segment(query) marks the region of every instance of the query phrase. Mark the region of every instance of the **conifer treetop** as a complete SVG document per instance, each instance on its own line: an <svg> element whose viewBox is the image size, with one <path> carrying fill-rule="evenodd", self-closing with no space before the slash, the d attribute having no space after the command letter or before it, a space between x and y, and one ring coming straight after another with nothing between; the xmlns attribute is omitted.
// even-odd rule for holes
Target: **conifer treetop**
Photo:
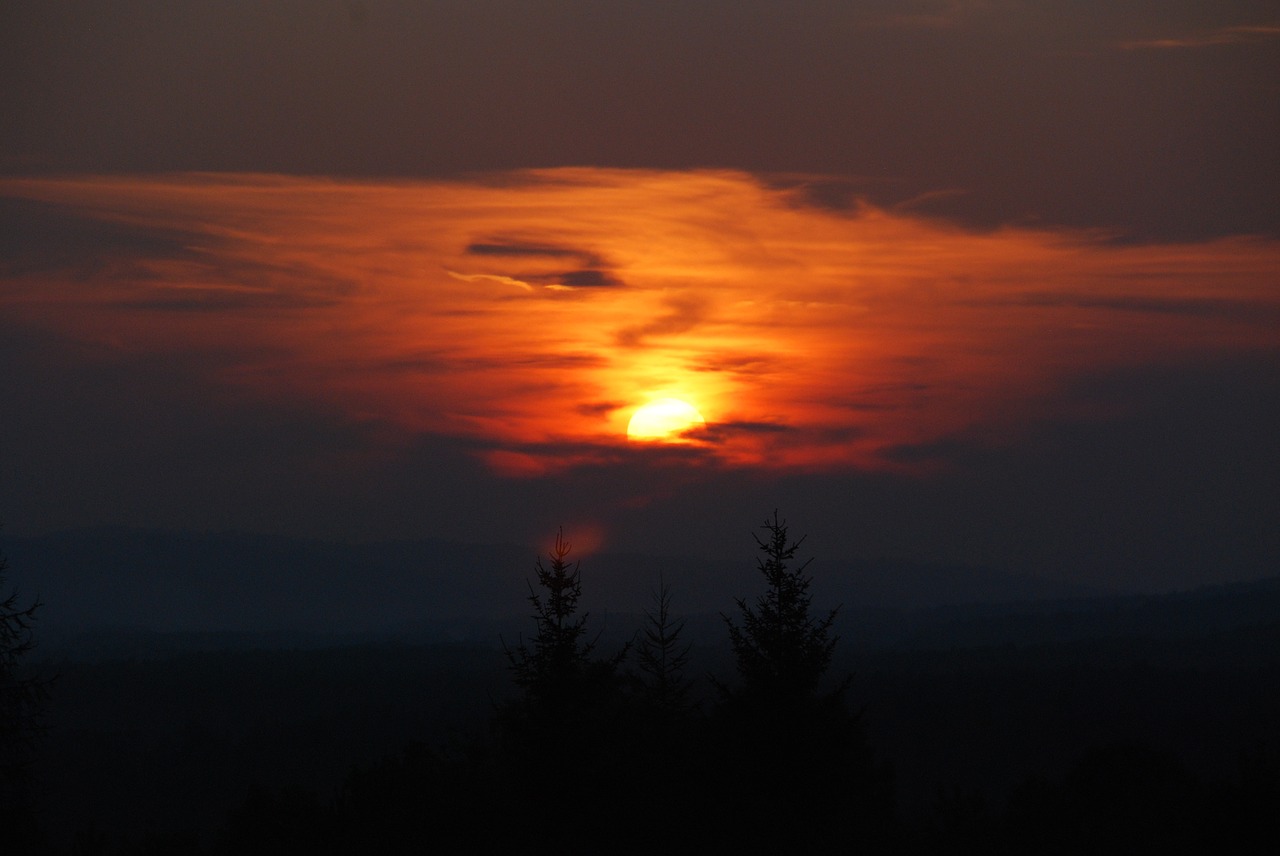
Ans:
<svg viewBox="0 0 1280 856"><path fill-rule="evenodd" d="M734 599L741 615L741 626L725 615L736 665L745 693L776 698L811 698L830 664L838 638L830 632L838 610L832 610L821 619L811 616L810 578L805 573L813 559L807 559L795 567L796 555L806 538L790 541L787 523L775 510L773 517L762 524L763 535L752 533L761 554L756 564L766 583L766 590L752 606L743 598Z"/></svg>

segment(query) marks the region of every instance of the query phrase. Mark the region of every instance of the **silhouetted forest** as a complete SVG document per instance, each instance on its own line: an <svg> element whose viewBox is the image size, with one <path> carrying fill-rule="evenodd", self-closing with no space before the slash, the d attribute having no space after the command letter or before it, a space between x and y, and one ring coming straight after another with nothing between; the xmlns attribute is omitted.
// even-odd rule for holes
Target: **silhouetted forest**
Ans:
<svg viewBox="0 0 1280 856"><path fill-rule="evenodd" d="M1269 852L1280 829L1280 591L1275 581L1173 600L1117 599L935 610L892 645L862 647L840 637L851 611L815 608L822 568L775 513L757 531L756 585L715 616L683 615L676 573L654 570L651 607L642 615L603 621L580 606L589 581L563 536L531 567L524 627L489 640L288 645L278 640L140 634L96 637L103 656L35 660L40 603L3 601L5 702L6 800L7 853L98 854L417 853L444 850L580 853L691 850L785 853L1083 853L1184 851Z"/></svg>

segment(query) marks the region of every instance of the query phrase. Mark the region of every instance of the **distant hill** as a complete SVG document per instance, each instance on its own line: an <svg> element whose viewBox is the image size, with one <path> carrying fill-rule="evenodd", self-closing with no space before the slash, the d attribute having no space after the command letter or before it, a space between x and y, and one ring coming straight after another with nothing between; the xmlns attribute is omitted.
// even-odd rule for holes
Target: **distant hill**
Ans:
<svg viewBox="0 0 1280 856"><path fill-rule="evenodd" d="M1261 580L1213 586L1166 594L1118 595L992 603L951 604L916 610L868 610L846 616L843 625L847 637L861 638L865 646L901 650L1021 649L1038 657L1051 647L1064 657L1082 654L1085 648L1102 646L1139 659L1177 660L1191 665L1197 658L1212 658L1229 648L1233 660L1248 655L1255 642L1261 656L1273 657L1273 641L1280 642L1280 576Z"/></svg>
<svg viewBox="0 0 1280 856"><path fill-rule="evenodd" d="M533 559L517 548L454 544L434 541L361 543L341 543L263 535L176 533L109 528L68 532L41 537L8 540L5 544L14 584L45 602L40 621L47 630L65 634L111 627L186 632L245 632L282 631L333 634L364 633L409 625L449 623L519 610L524 587L522 571Z"/></svg>
<svg viewBox="0 0 1280 856"><path fill-rule="evenodd" d="M106 630L196 634L214 648L251 638L261 645L390 636L492 640L499 631L514 634L526 629L528 584L537 557L530 549L429 540L347 543L261 535L163 532L110 528L4 540L12 580L27 597L38 594L44 603L40 621L41 638L49 644ZM1056 641L1115 632L1127 627L1219 626L1227 616L1264 615L1280 601L1280 583L1275 580L1168 595L1124 595L986 568L830 560L817 555L811 569L815 607L842 606L841 624L847 640L860 645L937 645L998 643L1008 639ZM601 553L583 557L584 607L614 635L631 632L648 606L661 572L671 587L676 610L691 618L691 634L717 640L723 628L717 613L734 611L733 597L754 598L761 586L754 556L746 544L741 556L717 560Z"/></svg>

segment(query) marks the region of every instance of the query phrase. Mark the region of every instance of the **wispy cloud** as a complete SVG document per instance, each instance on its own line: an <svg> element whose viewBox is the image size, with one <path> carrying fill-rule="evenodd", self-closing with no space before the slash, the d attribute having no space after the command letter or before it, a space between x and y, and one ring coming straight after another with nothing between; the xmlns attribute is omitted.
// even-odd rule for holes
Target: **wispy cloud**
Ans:
<svg viewBox="0 0 1280 856"><path fill-rule="evenodd" d="M694 328L704 317L707 309L705 301L693 295L682 295L667 299L664 303L664 310L658 317L622 328L616 335L616 341L621 346L631 348L643 344L646 338L657 336L670 336L684 333Z"/></svg>
<svg viewBox="0 0 1280 856"><path fill-rule="evenodd" d="M1230 26L1178 36L1131 40L1118 43L1119 48L1125 50L1173 50L1198 49L1225 46L1255 44L1280 38L1280 24L1262 24Z"/></svg>
<svg viewBox="0 0 1280 856"><path fill-rule="evenodd" d="M533 291L533 286L519 278L497 274L468 274L450 270L445 270L449 276L464 282L492 282L516 287L526 291Z"/></svg>
<svg viewBox="0 0 1280 856"><path fill-rule="evenodd" d="M1124 312L1176 315L1196 318L1234 320L1245 322L1260 322L1269 319L1280 323L1280 304L1261 296L1257 300L1208 298L1194 296L1170 297L1119 294L1114 296L1080 295L1050 293L1026 295L1003 305L1035 307L1058 307L1112 310Z"/></svg>
<svg viewBox="0 0 1280 856"><path fill-rule="evenodd" d="M975 232L903 209L797 204L796 187L725 171L660 172L580 169L515 173L506 181L347 182L249 175L0 179L0 210L55 212L39 265L27 263L23 242L0 243L0 308L9 322L106 349L179 362L239 391L327 408L407 436L444 436L476 450L500 472L530 474L642 453L626 446L626 424L635 408L656 396L690 400L708 420L700 445L672 453L721 465L802 468L923 466L949 437L985 432L1004 438L1043 415L1078 406L1059 393L1084 376L1217 355L1280 353L1280 243L1244 237L1180 244L1119 244L1089 232L1011 227ZM52 264L64 239L77 263Z"/></svg>

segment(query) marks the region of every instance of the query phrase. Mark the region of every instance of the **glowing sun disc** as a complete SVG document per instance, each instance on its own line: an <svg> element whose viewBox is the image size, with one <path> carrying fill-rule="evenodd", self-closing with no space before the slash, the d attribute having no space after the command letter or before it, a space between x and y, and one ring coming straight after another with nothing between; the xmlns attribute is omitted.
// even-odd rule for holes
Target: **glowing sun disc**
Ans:
<svg viewBox="0 0 1280 856"><path fill-rule="evenodd" d="M662 398L650 402L638 408L632 416L627 428L627 435L629 439L675 442L680 440L685 433L705 426L705 420L696 408L681 399L671 398Z"/></svg>

